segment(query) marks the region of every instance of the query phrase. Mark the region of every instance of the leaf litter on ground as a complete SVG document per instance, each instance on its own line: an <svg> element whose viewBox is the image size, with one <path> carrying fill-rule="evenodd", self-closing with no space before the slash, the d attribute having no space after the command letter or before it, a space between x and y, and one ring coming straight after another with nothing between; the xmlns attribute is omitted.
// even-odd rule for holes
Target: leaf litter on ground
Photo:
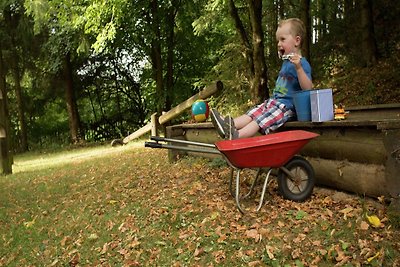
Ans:
<svg viewBox="0 0 400 267"><path fill-rule="evenodd" d="M20 172L0 179L0 266L64 265L77 266L240 266L400 266L399 230L386 223L379 227L372 227L364 213L364 204L370 215L378 214L381 222L385 222L385 205L348 194L348 198L335 198L335 190L316 188L311 198L301 203L285 200L278 193L275 179L269 186L266 201L259 213L254 212L260 193L261 184L254 195L242 201L246 214L239 214L229 190L229 167L202 158L185 158L169 164L167 151L147 149L137 145L111 151L95 158L74 160L51 169ZM248 181L242 183L242 193L248 188Z"/></svg>

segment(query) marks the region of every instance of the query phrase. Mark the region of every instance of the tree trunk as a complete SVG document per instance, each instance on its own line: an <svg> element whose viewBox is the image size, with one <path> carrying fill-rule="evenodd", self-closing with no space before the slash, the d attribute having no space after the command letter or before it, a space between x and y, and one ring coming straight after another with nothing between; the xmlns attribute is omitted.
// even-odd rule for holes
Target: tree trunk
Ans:
<svg viewBox="0 0 400 267"><path fill-rule="evenodd" d="M21 152L23 152L28 151L27 130L26 124L25 109L24 101L23 99L21 85L21 77L19 68L18 63L18 56L15 50L15 42L13 41L12 55L11 59L12 63L12 72L14 77L15 87L15 92L17 104L18 116L18 120L20 128L20 148Z"/></svg>
<svg viewBox="0 0 400 267"><path fill-rule="evenodd" d="M167 60L166 83L166 97L165 110L171 110L174 97L174 89L173 91L174 83L173 77L174 73L174 67L173 69L174 60L174 54L175 42L174 38L175 18L177 11L176 7L180 5L174 1L168 11L167 18L166 17L167 23L167 35L166 39L167 49Z"/></svg>
<svg viewBox="0 0 400 267"><path fill-rule="evenodd" d="M251 95L252 101L258 103L268 97L268 86L267 67L265 61L263 32L262 27L262 0L248 0L252 37L252 44L250 42L244 26L241 20L234 2L234 0L230 0L229 5L230 15L234 21L236 30L240 37L244 48L244 55L248 65Z"/></svg>
<svg viewBox="0 0 400 267"><path fill-rule="evenodd" d="M310 4L310 0L301 0L301 11L300 18L303 22L305 26L306 31L306 35L304 41L303 39L302 56L303 56L307 58L311 65L310 51L311 35L311 25Z"/></svg>
<svg viewBox="0 0 400 267"><path fill-rule="evenodd" d="M360 7L361 17L360 21L361 31L361 40L362 54L359 58L364 66L369 66L375 64L377 60L377 51L376 42L374 36L374 30L372 12L372 0L362 0L360 3Z"/></svg>
<svg viewBox="0 0 400 267"><path fill-rule="evenodd" d="M356 21L355 18L358 17L356 14L357 11L355 7L355 3L351 0L345 0L344 3L344 11L343 15L344 15L343 21L345 29L344 33L344 37L347 42L352 43L356 42L355 38L357 34L356 35L356 30L354 26ZM358 47L355 49L359 49Z"/></svg>
<svg viewBox="0 0 400 267"><path fill-rule="evenodd" d="M10 28L9 32L11 45L10 51L11 53L10 62L12 74L14 79L15 87L15 93L17 105L18 119L20 134L20 150L23 152L28 151L27 132L25 113L25 108L23 99L22 95L21 82L21 72L19 66L19 58L17 51L18 44L16 40L15 40L17 33L16 33L18 25L20 22L20 17L9 10L5 11L5 17L6 23Z"/></svg>
<svg viewBox="0 0 400 267"><path fill-rule="evenodd" d="M245 50L244 56L248 65L250 76L253 78L254 74L253 51L248 37L244 26L241 20L234 2L234 0L230 0L229 2L229 6L230 14L234 22L236 30L239 35Z"/></svg>
<svg viewBox="0 0 400 267"><path fill-rule="evenodd" d="M5 77L6 73L3 62L1 42L0 43L0 156L1 174L12 174L12 167L13 159L11 151L11 143L9 123L9 118L8 103L6 85Z"/></svg>
<svg viewBox="0 0 400 267"><path fill-rule="evenodd" d="M248 0L250 17L252 28L253 54L254 72L254 76L251 82L251 86L252 98L255 103L259 103L264 100L268 97L268 84L267 67L265 62L264 45L264 41L262 25L262 0Z"/></svg>
<svg viewBox="0 0 400 267"><path fill-rule="evenodd" d="M72 68L70 58L69 52L65 57L64 68L66 84L66 88L65 95L66 99L67 109L69 120L70 135L72 143L77 143L81 141L81 138L79 134L79 130L80 122L79 115L77 107L73 82Z"/></svg>
<svg viewBox="0 0 400 267"><path fill-rule="evenodd" d="M163 68L162 64L161 43L160 20L159 21L158 0L152 0L150 4L151 6L151 15L152 19L149 23L153 28L153 33L154 35L152 39L151 46L151 57L152 61L153 73L156 84L156 93L157 111L160 115L165 106L165 99L163 79Z"/></svg>

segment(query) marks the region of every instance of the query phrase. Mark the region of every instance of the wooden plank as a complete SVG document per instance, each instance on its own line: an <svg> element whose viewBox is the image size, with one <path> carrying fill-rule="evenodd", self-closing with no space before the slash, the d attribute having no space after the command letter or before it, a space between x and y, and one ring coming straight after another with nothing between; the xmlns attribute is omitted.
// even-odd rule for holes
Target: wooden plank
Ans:
<svg viewBox="0 0 400 267"><path fill-rule="evenodd" d="M387 109L385 110L392 109L400 109L400 103L392 103L388 104L383 104L369 105L359 106L347 107L344 109L351 111L362 111L378 109Z"/></svg>
<svg viewBox="0 0 400 267"><path fill-rule="evenodd" d="M347 119L352 120L375 120L396 119L400 119L400 103L394 104L384 104L374 105L362 106L350 107L344 109L349 112Z"/></svg>
<svg viewBox="0 0 400 267"><path fill-rule="evenodd" d="M377 126L377 129L381 130L396 129L400 129L400 120L384 120L386 121L379 122Z"/></svg>

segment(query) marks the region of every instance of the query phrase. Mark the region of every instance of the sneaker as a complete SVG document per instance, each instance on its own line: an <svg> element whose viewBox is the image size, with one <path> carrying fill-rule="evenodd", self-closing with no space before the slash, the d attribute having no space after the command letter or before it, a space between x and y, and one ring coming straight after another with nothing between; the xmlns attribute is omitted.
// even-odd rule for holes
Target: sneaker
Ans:
<svg viewBox="0 0 400 267"><path fill-rule="evenodd" d="M226 129L226 124L224 120L225 120L221 115L216 109L212 109L210 112L211 118L211 120L214 126L221 138L226 138L225 127Z"/></svg>
<svg viewBox="0 0 400 267"><path fill-rule="evenodd" d="M226 129L225 127L224 131L226 134L225 138L230 140L234 140L239 138L239 133L235 126L233 117L227 116L224 121L225 121Z"/></svg>

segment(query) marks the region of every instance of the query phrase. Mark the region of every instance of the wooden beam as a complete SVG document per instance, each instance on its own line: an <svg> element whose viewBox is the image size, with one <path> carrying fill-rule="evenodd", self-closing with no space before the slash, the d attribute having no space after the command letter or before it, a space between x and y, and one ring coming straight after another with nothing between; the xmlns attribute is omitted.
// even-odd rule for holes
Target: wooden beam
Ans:
<svg viewBox="0 0 400 267"><path fill-rule="evenodd" d="M194 102L199 99L205 99L216 93L218 91L222 90L223 86L222 82L221 81L217 81L217 82L206 87L201 91L197 94L191 97L177 106L173 108L169 111L160 116L159 121L160 124L164 124L164 123L169 121L174 118L180 114L185 110L191 107Z"/></svg>
<svg viewBox="0 0 400 267"><path fill-rule="evenodd" d="M148 123L148 124L144 126L130 135L126 137L123 139L123 143L125 144L132 140L137 138L147 133L148 132L150 132L152 128L152 124L150 123Z"/></svg>

